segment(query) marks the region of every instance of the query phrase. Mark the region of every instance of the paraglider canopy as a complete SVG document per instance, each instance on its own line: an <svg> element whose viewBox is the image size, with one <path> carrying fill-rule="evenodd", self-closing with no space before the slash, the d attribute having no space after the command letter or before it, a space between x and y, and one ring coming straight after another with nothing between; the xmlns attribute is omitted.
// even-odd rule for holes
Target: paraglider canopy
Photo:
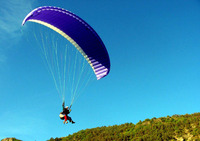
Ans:
<svg viewBox="0 0 200 141"><path fill-rule="evenodd" d="M92 68L98 80L104 77L109 74L110 68L110 63L109 56L104 44L98 35L91 26L86 23L86 22L76 15L64 9L55 7L45 6L44 7L40 7L35 9L28 14L23 21L22 24L23 25L28 21L35 22L46 26L52 29L60 34L72 43L79 51L84 57L90 65Z"/></svg>

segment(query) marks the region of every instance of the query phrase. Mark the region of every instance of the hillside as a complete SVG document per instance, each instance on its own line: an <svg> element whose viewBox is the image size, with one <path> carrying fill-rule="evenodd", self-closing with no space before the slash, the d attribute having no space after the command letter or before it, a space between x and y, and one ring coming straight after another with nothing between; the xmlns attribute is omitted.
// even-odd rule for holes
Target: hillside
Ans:
<svg viewBox="0 0 200 141"><path fill-rule="evenodd" d="M47 141L82 141L80 140L89 141L127 141L129 140L134 141L168 141L174 141L178 140L180 141L189 140L187 141L194 140L200 140L200 113L196 113L189 115L190 114L182 115L176 115L158 118L147 119L143 121L141 121L136 124L130 123L126 123L121 125L117 125L105 127L106 126L89 129L83 130L82 130L66 137L60 138L54 138L56 139L51 138L51 139Z"/></svg>
<svg viewBox="0 0 200 141"><path fill-rule="evenodd" d="M15 138L6 138L1 140L2 141L22 141Z"/></svg>
<svg viewBox="0 0 200 141"><path fill-rule="evenodd" d="M52 138L47 141L104 141L138 141L177 141L175 140L182 141L196 141L200 140L200 113L196 113L189 115L190 114L182 115L176 115L158 118L147 119L143 121L140 121L136 124L131 123L127 123L120 125L108 126L107 128L106 126L89 129L83 130L63 138ZM21 141L14 138L7 138L2 140L0 141Z"/></svg>

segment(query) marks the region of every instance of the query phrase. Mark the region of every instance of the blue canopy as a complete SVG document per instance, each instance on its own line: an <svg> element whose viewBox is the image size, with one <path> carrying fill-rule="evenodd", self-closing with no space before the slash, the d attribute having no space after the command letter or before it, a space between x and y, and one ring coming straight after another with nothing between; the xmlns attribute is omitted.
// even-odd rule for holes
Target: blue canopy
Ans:
<svg viewBox="0 0 200 141"><path fill-rule="evenodd" d="M55 7L45 6L44 7L40 7L35 9L28 14L23 21L22 25L23 25L28 21L35 22L46 26L52 29L60 34L72 43L86 59L94 71L95 74L98 80L104 77L109 73L110 69L110 61L109 56L104 44L101 39L91 26L86 23L86 22L76 15L64 9Z"/></svg>

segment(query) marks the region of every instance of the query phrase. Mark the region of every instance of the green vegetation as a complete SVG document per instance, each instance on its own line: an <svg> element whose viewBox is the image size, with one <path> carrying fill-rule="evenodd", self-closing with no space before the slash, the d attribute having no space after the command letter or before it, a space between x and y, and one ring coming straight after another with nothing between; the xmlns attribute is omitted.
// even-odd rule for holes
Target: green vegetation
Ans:
<svg viewBox="0 0 200 141"><path fill-rule="evenodd" d="M22 141L15 138L6 138L1 140L2 141Z"/></svg>
<svg viewBox="0 0 200 141"><path fill-rule="evenodd" d="M182 115L176 115L158 118L147 119L143 121L140 121L136 124L130 123L126 123L121 125L117 125L105 127L106 126L89 129L83 130L82 130L66 137L60 138L54 138L56 139L51 138L51 139L47 141L104 141L174 141L179 140L183 141L188 140L193 140L195 141L200 140L200 113L196 113L189 115L190 114Z"/></svg>

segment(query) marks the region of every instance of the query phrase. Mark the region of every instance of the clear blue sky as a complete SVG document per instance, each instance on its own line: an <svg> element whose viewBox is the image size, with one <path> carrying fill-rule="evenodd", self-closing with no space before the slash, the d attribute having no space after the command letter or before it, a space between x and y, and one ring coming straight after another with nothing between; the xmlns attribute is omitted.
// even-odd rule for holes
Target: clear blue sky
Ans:
<svg viewBox="0 0 200 141"><path fill-rule="evenodd" d="M128 0L124 1L118 0L113 1L101 0L97 1L87 0L0 0L0 19L0 126L0 139L7 137L15 137L22 140L32 140L43 141L51 138L67 136L83 129L105 126L118 125L128 122L136 123L147 118L160 117L177 114L188 114L200 111L200 39L200 0L167 0L163 1L153 0ZM73 107L70 115L77 123L73 125L64 125L58 116L61 109L61 103L51 77L47 71L38 51L33 47L27 46L24 41L23 34L20 32L22 19L34 8L45 5L62 7L78 15L91 25L97 32L104 42L109 53L111 61L111 70L109 75L93 84L83 93Z"/></svg>

